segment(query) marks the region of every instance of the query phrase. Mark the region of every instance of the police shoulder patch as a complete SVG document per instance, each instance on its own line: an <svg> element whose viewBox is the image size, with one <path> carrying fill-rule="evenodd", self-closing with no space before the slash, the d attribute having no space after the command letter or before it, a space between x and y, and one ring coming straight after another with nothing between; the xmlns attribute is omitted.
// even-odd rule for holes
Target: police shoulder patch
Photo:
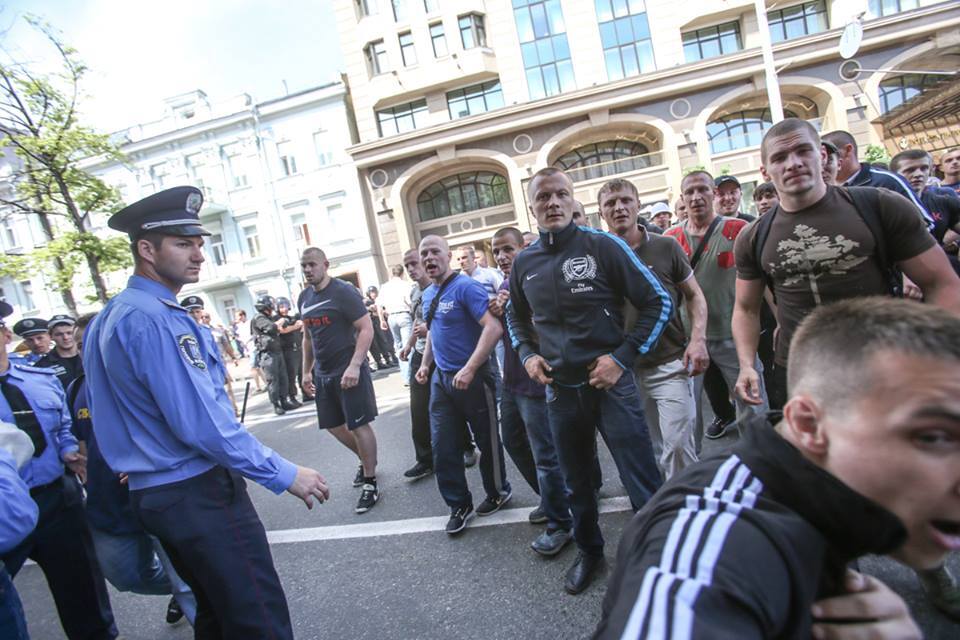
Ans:
<svg viewBox="0 0 960 640"><path fill-rule="evenodd" d="M32 364L28 364L22 361L20 362L11 362L11 366L20 371L32 373L40 373L50 375L55 375L57 372L52 368L42 367L38 367Z"/></svg>
<svg viewBox="0 0 960 640"><path fill-rule="evenodd" d="M184 334L177 337L178 346L182 354L191 365L202 370L206 370L207 366L203 359L199 344L196 338L193 334Z"/></svg>

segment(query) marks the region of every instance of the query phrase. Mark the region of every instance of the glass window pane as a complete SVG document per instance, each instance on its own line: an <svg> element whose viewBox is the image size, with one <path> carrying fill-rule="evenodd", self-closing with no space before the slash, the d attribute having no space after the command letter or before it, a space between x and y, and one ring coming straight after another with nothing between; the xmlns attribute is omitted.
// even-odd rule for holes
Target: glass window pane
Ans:
<svg viewBox="0 0 960 640"><path fill-rule="evenodd" d="M543 72L545 90L548 95L555 95L560 93L560 85L556 65L551 65L542 66L541 68Z"/></svg>
<svg viewBox="0 0 960 640"><path fill-rule="evenodd" d="M608 77L608 80L612 81L622 79L624 76L618 48L604 50L604 55Z"/></svg>
<svg viewBox="0 0 960 640"><path fill-rule="evenodd" d="M560 0L547 0L546 5L545 4L551 34L565 33L565 26L561 7Z"/></svg>
<svg viewBox="0 0 960 640"><path fill-rule="evenodd" d="M576 83L572 64L569 59L557 63L557 70L560 81L561 90L565 92L576 90Z"/></svg>
<svg viewBox="0 0 960 640"><path fill-rule="evenodd" d="M637 75L639 72L639 66L634 45L629 45L621 48L621 55L623 59L625 75L630 76Z"/></svg>
<svg viewBox="0 0 960 640"><path fill-rule="evenodd" d="M722 49L722 53L731 53L739 50L739 45L738 38L734 35L726 35L721 37Z"/></svg>
<svg viewBox="0 0 960 640"><path fill-rule="evenodd" d="M693 42L694 43L684 43L684 54L686 62L691 62L696 61L701 59L699 47L697 43Z"/></svg>
<svg viewBox="0 0 960 640"><path fill-rule="evenodd" d="M533 25L534 34L536 38L542 38L549 35L549 28L545 11L543 5L539 4L529 8Z"/></svg>
<svg viewBox="0 0 960 640"><path fill-rule="evenodd" d="M536 67L528 70L526 74L531 100L534 100L542 98L546 95L539 67Z"/></svg>
<svg viewBox="0 0 960 640"><path fill-rule="evenodd" d="M619 18L620 17L628 15L629 11L627 0L612 0L613 10L614 16Z"/></svg>
<svg viewBox="0 0 960 640"><path fill-rule="evenodd" d="M616 37L616 28L614 22L608 22L600 24L600 31L602 46L606 49L613 46L616 46L617 42Z"/></svg>
<svg viewBox="0 0 960 640"><path fill-rule="evenodd" d="M717 40L709 40L701 43L702 58L708 58L718 56L721 54L720 46Z"/></svg>
<svg viewBox="0 0 960 640"><path fill-rule="evenodd" d="M595 1L598 22L602 23L610 20L613 18L613 14L610 0L597 0Z"/></svg>
<svg viewBox="0 0 960 640"><path fill-rule="evenodd" d="M645 73L654 71L656 68L652 43L648 40L637 43L639 61L641 72Z"/></svg>
<svg viewBox="0 0 960 640"><path fill-rule="evenodd" d="M497 89L486 96L487 109L491 110L504 107L504 103L502 91L498 83Z"/></svg>
<svg viewBox="0 0 960 640"><path fill-rule="evenodd" d="M617 44L627 44L634 41L633 32L629 18L617 20L615 23L616 27L617 39Z"/></svg>
<svg viewBox="0 0 960 640"><path fill-rule="evenodd" d="M554 61L554 54L551 39L547 38L536 41L540 64L546 64Z"/></svg>
<svg viewBox="0 0 960 640"><path fill-rule="evenodd" d="M567 59L571 57L568 45L568 41L565 33L552 37L552 40L554 55L557 60Z"/></svg>
<svg viewBox="0 0 960 640"><path fill-rule="evenodd" d="M628 4L629 6L630 13L634 14L638 14L645 13L645 5L644 0L629 0Z"/></svg>
<svg viewBox="0 0 960 640"><path fill-rule="evenodd" d="M525 68L530 68L539 65L539 56L537 52L537 42L530 42L521 45L521 50Z"/></svg>
<svg viewBox="0 0 960 640"><path fill-rule="evenodd" d="M649 38L650 36L648 21L645 13L631 17L634 35L634 38L638 40L644 38Z"/></svg>
<svg viewBox="0 0 960 640"><path fill-rule="evenodd" d="M528 9L524 8L515 10L515 21L517 26L519 41L523 43L529 42L535 39L531 18Z"/></svg>
<svg viewBox="0 0 960 640"><path fill-rule="evenodd" d="M472 96L467 99L467 106L468 110L471 115L486 112L484 98L481 94L480 95Z"/></svg>

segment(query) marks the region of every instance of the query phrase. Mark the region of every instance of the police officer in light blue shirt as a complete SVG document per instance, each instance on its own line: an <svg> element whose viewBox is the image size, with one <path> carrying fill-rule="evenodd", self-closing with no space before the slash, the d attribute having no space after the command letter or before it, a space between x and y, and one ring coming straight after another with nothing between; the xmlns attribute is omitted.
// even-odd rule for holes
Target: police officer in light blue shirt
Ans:
<svg viewBox="0 0 960 640"><path fill-rule="evenodd" d="M70 414L63 389L52 370L10 363L5 348L12 340L12 333L3 324L0 329L0 421L14 425L30 438L35 451L29 461L19 469L19 476L28 487L39 513L37 527L16 545L0 553L0 559L10 576L15 576L29 557L41 566L56 604L64 630L70 640L115 638L117 634L104 579L97 563L90 533L84 516L81 492L75 476L64 476L64 465L81 477L85 472L85 460L78 451L78 443L71 431ZM8 315L10 306L0 302L0 315Z"/></svg>
<svg viewBox="0 0 960 640"><path fill-rule="evenodd" d="M313 499L323 502L330 494L322 477L314 470L296 466L262 444L238 423L229 405L217 399L219 386L211 375L209 347L198 326L174 297L185 284L197 282L203 260L203 237L210 234L200 225L201 192L191 186L163 190L123 209L108 220L109 227L129 234L136 267L126 289L112 299L87 329L83 350L94 430L102 455L113 470L128 475L132 508L146 530L160 539L178 573L194 591L199 604L194 628L197 638L293 638L286 600L273 565L263 526L248 496L241 475L254 480L277 494L288 491L312 507Z"/></svg>
<svg viewBox="0 0 960 640"><path fill-rule="evenodd" d="M225 401L230 405L230 400L225 391L225 385L228 378L228 373L215 338L210 327L201 322L204 308L203 300L199 296L191 295L181 300L180 304L190 315L198 325L200 336L206 345L207 365L215 386L218 391L217 397L220 402Z"/></svg>
<svg viewBox="0 0 960 640"><path fill-rule="evenodd" d="M28 352L11 354L11 361L33 366L42 358L50 352L51 340L48 328L48 321L41 318L24 318L13 325L13 332L24 340L29 348Z"/></svg>
<svg viewBox="0 0 960 640"><path fill-rule="evenodd" d="M36 526L38 518L38 507L30 495L26 483L19 477L18 469L33 457L34 447L29 437L13 425L0 422L0 554L5 553L22 542ZM7 640L29 640L21 602L12 581L3 564L0 561L0 638Z"/></svg>

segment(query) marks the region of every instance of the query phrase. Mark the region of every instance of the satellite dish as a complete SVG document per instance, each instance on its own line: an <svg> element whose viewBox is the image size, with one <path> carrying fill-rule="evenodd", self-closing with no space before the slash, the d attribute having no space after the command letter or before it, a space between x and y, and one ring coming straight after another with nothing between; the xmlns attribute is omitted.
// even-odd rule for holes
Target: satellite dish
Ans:
<svg viewBox="0 0 960 640"><path fill-rule="evenodd" d="M863 27L859 20L854 20L846 25L841 35L839 46L839 52L842 58L849 59L856 55L862 41L863 33Z"/></svg>

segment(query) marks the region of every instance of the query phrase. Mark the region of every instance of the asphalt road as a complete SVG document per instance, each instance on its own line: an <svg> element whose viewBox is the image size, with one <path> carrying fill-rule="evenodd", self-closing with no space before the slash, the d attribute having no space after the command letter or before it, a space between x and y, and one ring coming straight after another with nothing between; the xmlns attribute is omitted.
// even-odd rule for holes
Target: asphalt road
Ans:
<svg viewBox="0 0 960 640"><path fill-rule="evenodd" d="M310 406L278 418L270 411L264 394L251 395L247 422L254 435L295 462L321 470L331 487L331 501L310 511L290 495L275 496L253 483L248 488L270 536L275 563L285 589L297 637L302 640L478 638L489 639L588 638L598 620L604 588L603 579L579 597L562 592L563 574L576 555L572 544L554 559L540 558L528 548L541 529L525 522L538 500L513 467L507 468L515 494L507 508L487 519L476 519L460 537L450 538L441 531L448 514L432 476L412 484L403 480L401 473L413 463L406 391L395 369L390 375L375 374L380 416L375 424L379 443L381 503L363 516L352 512L360 491L351 487L357 460L330 436L317 430ZM111 600L121 635L125 640L183 640L194 637L188 624L169 626L164 622L167 597L119 593L110 587ZM876 575L905 597L927 638L960 639L960 628L928 606L912 573L887 559L867 558L860 568ZM27 565L14 580L23 600L31 636L40 640L61 640L64 636L42 574L37 566ZM601 524L608 543L607 558L614 559L618 538L630 515L612 460L601 445L603 479ZM483 495L477 467L467 473L477 502ZM732 435L709 447L727 447L736 437ZM960 572L960 561L954 557L951 567Z"/></svg>

